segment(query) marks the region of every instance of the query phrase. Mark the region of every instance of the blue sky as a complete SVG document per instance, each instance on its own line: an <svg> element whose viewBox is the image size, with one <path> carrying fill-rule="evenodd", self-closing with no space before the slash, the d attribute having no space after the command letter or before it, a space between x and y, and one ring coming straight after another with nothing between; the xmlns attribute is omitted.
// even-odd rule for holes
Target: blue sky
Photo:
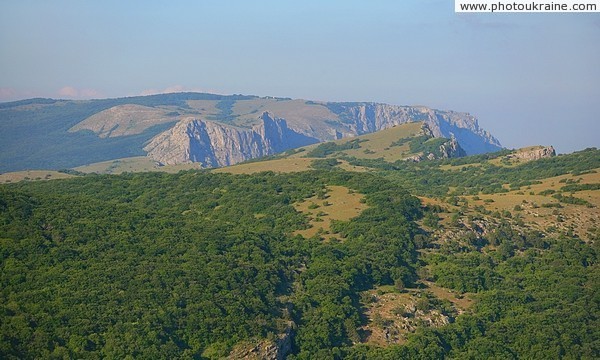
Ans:
<svg viewBox="0 0 600 360"><path fill-rule="evenodd" d="M600 145L600 14L455 14L453 0L291 1L83 1L1 0L0 9L0 101L37 97L70 98L77 99L126 96L181 90L278 96L331 101L374 101L402 105L426 105L436 108L470 112L479 118L481 126L490 131L506 146L511 148L536 144L552 144L562 153Z"/></svg>

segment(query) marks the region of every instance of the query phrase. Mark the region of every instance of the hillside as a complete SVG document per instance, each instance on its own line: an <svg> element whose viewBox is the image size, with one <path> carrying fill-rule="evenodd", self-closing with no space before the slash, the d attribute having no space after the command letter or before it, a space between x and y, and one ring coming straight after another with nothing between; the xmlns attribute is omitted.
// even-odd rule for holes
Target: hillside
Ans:
<svg viewBox="0 0 600 360"><path fill-rule="evenodd" d="M237 95L220 95L197 93L178 93L126 98L79 101L35 99L0 104L0 171L71 168L98 162L145 155L164 165L198 162L202 167L220 167L310 144L361 135L393 127L400 124L422 121L426 122L435 137L455 138L468 155L500 150L501 145L492 135L480 128L477 119L470 114L419 107L401 106L373 103L337 103Z"/></svg>
<svg viewBox="0 0 600 360"><path fill-rule="evenodd" d="M150 170L146 158L124 159L96 165L122 175L89 175L45 181L0 184L0 358L203 358L373 359L506 358L596 358L600 350L597 250L600 237L600 150L592 149L554 157L547 146L472 156L411 161L415 148L424 154L441 146L422 123L398 125L381 132L295 149L276 157L210 171L194 169L171 174L164 172L129 172Z"/></svg>
<svg viewBox="0 0 600 360"><path fill-rule="evenodd" d="M454 139L435 138L425 122L415 122L395 126L391 128L364 135L354 137L350 140L344 139L301 147L276 155L249 161L236 165L217 169L216 172L242 173L253 173L263 171L285 172L294 171L304 171L312 168L325 167L338 167L352 171L360 171L366 168L349 166L349 160L354 159L372 160L377 159L389 163L409 161L413 162L465 156L465 152Z"/></svg>

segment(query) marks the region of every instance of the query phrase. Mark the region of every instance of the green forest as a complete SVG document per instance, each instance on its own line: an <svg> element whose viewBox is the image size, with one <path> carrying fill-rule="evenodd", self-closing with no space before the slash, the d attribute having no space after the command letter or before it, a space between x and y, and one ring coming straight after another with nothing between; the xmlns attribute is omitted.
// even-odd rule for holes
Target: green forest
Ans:
<svg viewBox="0 0 600 360"><path fill-rule="evenodd" d="M455 194L501 192L503 182L523 187L541 177L600 168L598 150L590 150L513 167L467 167L468 163L482 162L478 157L421 164L387 165L381 162L351 159L358 165L373 167L373 172L349 172L326 166L319 170L285 174L266 172L248 176L198 171L112 175L89 175L72 179L0 185L0 358L7 359L210 359L225 358L238 343L277 338L278 334L292 332L290 359L530 359L571 358L592 359L600 357L600 275L597 262L598 243L559 233L519 233L508 218L481 242L461 249L441 248L434 252L428 228L437 224L433 209L424 206L415 194L446 195L452 186ZM384 285L415 289L424 277L455 292L477 294L474 308L443 327L417 329L405 343L381 347L360 343L365 319L361 293ZM331 224L338 240L325 241L293 234L310 226L309 216L296 210L292 204L325 192L331 185L340 185L364 195L367 209L351 220ZM435 167L446 164L464 166L463 170L445 176ZM568 191L596 189L596 185L564 184Z"/></svg>

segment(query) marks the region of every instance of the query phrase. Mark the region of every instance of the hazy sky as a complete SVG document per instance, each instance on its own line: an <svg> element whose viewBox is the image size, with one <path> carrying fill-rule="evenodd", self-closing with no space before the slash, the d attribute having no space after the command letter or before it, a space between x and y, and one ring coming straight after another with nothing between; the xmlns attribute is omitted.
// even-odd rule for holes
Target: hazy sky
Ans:
<svg viewBox="0 0 600 360"><path fill-rule="evenodd" d="M189 90L230 94L235 93L332 101L374 101L402 105L425 105L436 108L470 112L479 118L481 126L490 131L508 148L537 144L552 144L562 153L600 144L600 14L455 14L453 0L277 1L170 1L0 0L0 101L37 97L70 98L75 99L128 96L169 91Z"/></svg>

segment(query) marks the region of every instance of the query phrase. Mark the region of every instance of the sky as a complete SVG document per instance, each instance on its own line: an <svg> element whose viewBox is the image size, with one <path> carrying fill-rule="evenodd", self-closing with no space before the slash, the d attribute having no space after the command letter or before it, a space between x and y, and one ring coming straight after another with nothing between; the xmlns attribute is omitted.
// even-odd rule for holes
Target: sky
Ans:
<svg viewBox="0 0 600 360"><path fill-rule="evenodd" d="M166 92L189 91L286 97L326 101L370 101L401 105L424 105L439 109L467 112L476 116L481 126L496 136L505 147L515 148L538 144L554 146L560 154L600 145L600 13L516 14L456 14L453 0L328 0L278 1L260 0L131 1L52 0L0 0L0 102L36 97L79 99L131 96Z"/></svg>

